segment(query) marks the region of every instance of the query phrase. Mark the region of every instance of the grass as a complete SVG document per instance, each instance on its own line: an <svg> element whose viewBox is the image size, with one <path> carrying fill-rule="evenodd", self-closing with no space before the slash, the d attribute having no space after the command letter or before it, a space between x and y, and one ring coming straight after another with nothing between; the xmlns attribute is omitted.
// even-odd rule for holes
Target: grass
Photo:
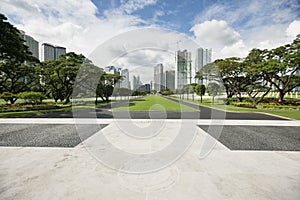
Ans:
<svg viewBox="0 0 300 200"><path fill-rule="evenodd" d="M239 107L231 105L225 105L223 102L223 100L217 99L216 99L214 104L213 105L211 99L203 99L203 101L201 104L200 100L193 101L191 100L184 100L190 102L191 102L204 106L210 107L212 108L224 110L232 112L259 112L271 114L298 120L300 120L300 110L298 109L291 109L275 108L277 107L271 108L263 108L258 105L257 107L259 107L257 109L253 108L249 108Z"/></svg>
<svg viewBox="0 0 300 200"><path fill-rule="evenodd" d="M184 111L196 111L196 110L192 108L167 99L163 97L159 96L148 96L141 99L134 101L129 104L129 106L125 106L114 108L114 110L118 110L122 111L126 110L135 111L158 111L162 110L171 111L179 111L177 112Z"/></svg>
<svg viewBox="0 0 300 200"><path fill-rule="evenodd" d="M63 104L59 103L55 104L54 103L48 106L34 105L31 106L29 105L16 104L15 106L11 107L7 106L7 110L5 111L0 112L0 118L21 118L30 117L46 113L55 112L72 112L73 109L84 109L94 107L98 108L105 105L110 104L106 102L101 102L95 106L94 104L88 102L86 103L81 104L83 105L73 106L72 108L72 104ZM3 102L2 104L2 108L4 106Z"/></svg>

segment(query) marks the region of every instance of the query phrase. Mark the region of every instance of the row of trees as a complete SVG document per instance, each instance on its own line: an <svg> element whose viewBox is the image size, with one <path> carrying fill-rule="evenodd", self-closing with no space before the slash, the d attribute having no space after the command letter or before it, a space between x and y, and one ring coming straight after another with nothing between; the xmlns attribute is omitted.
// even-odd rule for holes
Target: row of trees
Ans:
<svg viewBox="0 0 300 200"><path fill-rule="evenodd" d="M283 102L286 94L296 88L300 86L300 74L300 65L299 67L300 59L300 36L299 34L292 43L269 50L254 49L250 51L246 58L239 58L235 57L216 60L212 63L205 65L201 70L196 73L196 78L203 79L224 85L226 92L228 98L236 97L237 101L242 101L242 94L246 94L255 106L264 99L264 98L271 90L275 90L279 92L279 102Z"/></svg>

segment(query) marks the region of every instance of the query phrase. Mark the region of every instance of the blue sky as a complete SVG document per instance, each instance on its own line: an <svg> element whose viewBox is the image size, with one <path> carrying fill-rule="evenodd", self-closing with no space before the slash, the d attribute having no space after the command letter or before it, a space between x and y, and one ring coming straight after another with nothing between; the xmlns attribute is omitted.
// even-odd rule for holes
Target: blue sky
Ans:
<svg viewBox="0 0 300 200"><path fill-rule="evenodd" d="M33 37L41 43L46 42L67 47L67 51L74 51L88 56L100 45L131 30L135 30L144 27L155 27L161 30L161 35L168 36L168 45L163 36L154 38L152 34L136 35L132 36L128 35L124 44L134 44L136 37L145 37L145 41L153 41L158 48L174 48L167 50L175 52L175 44L179 39L178 34L182 34L190 40L196 41L199 46L206 48L212 48L213 54L213 60L232 56L245 57L252 48L273 48L291 42L300 31L300 0L217 0L213 1L207 0L113 0L62 0L58 1L48 0L0 0L0 12L5 14L11 23ZM144 51L129 56L118 65L126 67L131 66L139 66L142 58L147 58L147 65L153 66L159 61L174 69L174 56L162 56L160 52ZM119 49L127 49L124 45L111 47L111 53L124 53ZM190 48L183 41L179 48ZM135 73L143 73L143 68L140 72L135 68ZM143 78L148 81L151 77Z"/></svg>
<svg viewBox="0 0 300 200"><path fill-rule="evenodd" d="M229 25L235 29L246 30L255 26L282 24L291 22L300 18L300 5L298 1L281 1L281 0L274 2L266 0L257 1L241 0L232 0L234 1L226 0L221 1L211 0L191 0L187 1L177 0L168 0L166 1L158 1L155 3L147 5L141 9L136 10L130 13L131 15L135 15L148 22L154 23L171 29L191 35L190 28L196 23L200 23L209 20L226 20ZM117 0L108 1L98 0L93 0L93 3L98 7L98 16L102 18L104 11L120 7L121 2ZM251 6L255 7L254 10L247 10Z"/></svg>

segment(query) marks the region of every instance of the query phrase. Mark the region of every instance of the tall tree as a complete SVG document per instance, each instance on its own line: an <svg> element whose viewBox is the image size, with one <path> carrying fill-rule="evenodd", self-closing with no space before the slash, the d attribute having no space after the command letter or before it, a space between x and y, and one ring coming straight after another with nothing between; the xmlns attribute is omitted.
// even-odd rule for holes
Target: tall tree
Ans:
<svg viewBox="0 0 300 200"><path fill-rule="evenodd" d="M229 58L216 60L212 63L210 63L206 65L200 70L196 73L196 78L202 79L206 79L211 81L222 82L226 90L227 98L232 98L235 94L239 101L242 99L241 94L244 89L245 86L243 70L244 70L243 60L239 58L233 57Z"/></svg>
<svg viewBox="0 0 300 200"><path fill-rule="evenodd" d="M215 82L210 82L207 87L209 95L212 96L212 102L214 105L215 96L217 96L222 90L221 86L217 83Z"/></svg>
<svg viewBox="0 0 300 200"><path fill-rule="evenodd" d="M259 102L261 102L262 101L264 97L268 94L272 87L272 83L269 83L266 78L266 74L268 73L266 70L265 66L267 65L268 55L268 50L252 49L246 58L244 62L246 67L245 71L245 75L246 87L245 87L247 95L252 102L255 107Z"/></svg>
<svg viewBox="0 0 300 200"><path fill-rule="evenodd" d="M295 87L300 86L300 76L296 74L300 69L300 35L298 35L294 41L290 44L273 49L268 52L268 60L264 66L263 64L263 68L265 75L266 80L272 84L276 89L279 93L279 101L282 102L284 101L284 97L288 92L292 91Z"/></svg>
<svg viewBox="0 0 300 200"><path fill-rule="evenodd" d="M245 85L244 69L245 67L243 61L243 59L234 57L230 57L232 58L227 58L223 60L217 60L216 59L215 64L218 68L220 72L220 75L222 78L223 85L225 86L226 90L227 97L230 98L234 96L235 95L236 96L238 101L242 101L242 92L244 91Z"/></svg>
<svg viewBox="0 0 300 200"><path fill-rule="evenodd" d="M32 89L32 87L39 87L40 85L39 77L37 68L34 66L26 66L21 64L9 63L0 63L0 90L2 90L2 92L9 92L13 94L17 94L21 92L28 91ZM9 101L13 104L17 99L18 98L16 98Z"/></svg>
<svg viewBox="0 0 300 200"><path fill-rule="evenodd" d="M109 102L109 98L113 93L114 89L116 85L122 78L123 77L117 74L109 74L103 73L103 74L99 80L99 82L96 91L96 104L97 102L97 97L100 97L103 101L108 102Z"/></svg>
<svg viewBox="0 0 300 200"><path fill-rule="evenodd" d="M33 61L37 62L37 59L33 57L29 49L25 44L23 39L21 37L19 30L9 23L4 15L0 13L0 60L3 62L22 63L25 61Z"/></svg>
<svg viewBox="0 0 300 200"><path fill-rule="evenodd" d="M38 74L34 66L28 66L24 65L24 61L30 61L33 65L39 61L33 57L27 46L25 44L18 29L17 29L7 21L7 19L4 15L0 13L0 93L5 92L11 93L16 97L18 93L30 90L32 86L39 84L38 78ZM13 98L9 102L14 103L17 98Z"/></svg>
<svg viewBox="0 0 300 200"><path fill-rule="evenodd" d="M83 55L79 55L74 53L75 52L71 52L60 56L58 60L53 61L49 61L42 63L41 67L42 81L45 85L47 92L50 93L55 100L65 101L65 103L69 103L72 94L73 88L74 83L79 69L85 61L87 59Z"/></svg>
<svg viewBox="0 0 300 200"><path fill-rule="evenodd" d="M197 96L198 94L201 98L201 102L202 104L202 99L203 95L205 95L206 88L205 85L201 84L197 84L199 85L196 85L195 89Z"/></svg>

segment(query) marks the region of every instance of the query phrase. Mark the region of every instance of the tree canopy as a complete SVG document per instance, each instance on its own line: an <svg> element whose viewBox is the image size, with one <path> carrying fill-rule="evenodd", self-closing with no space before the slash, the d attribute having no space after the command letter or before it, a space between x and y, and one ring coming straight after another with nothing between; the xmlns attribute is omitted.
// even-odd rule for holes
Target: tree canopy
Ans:
<svg viewBox="0 0 300 200"><path fill-rule="evenodd" d="M227 96L229 98L236 96L238 101L242 101L242 93L246 93L255 106L258 103L273 89L279 92L279 101L283 101L286 93L290 92L300 85L300 78L299 74L300 68L299 64L300 62L300 50L299 52L300 44L300 35L298 35L292 43L275 48L270 50L252 49L245 58L238 58L234 57L230 58L216 60L212 63L206 65L196 73L195 78L218 82L221 81L225 87Z"/></svg>
<svg viewBox="0 0 300 200"><path fill-rule="evenodd" d="M4 61L5 62L22 63L25 61L37 61L37 59L33 57L31 52L30 52L28 47L25 44L18 29L16 28L8 22L7 23L7 18L2 14L0 12L0 60Z"/></svg>

